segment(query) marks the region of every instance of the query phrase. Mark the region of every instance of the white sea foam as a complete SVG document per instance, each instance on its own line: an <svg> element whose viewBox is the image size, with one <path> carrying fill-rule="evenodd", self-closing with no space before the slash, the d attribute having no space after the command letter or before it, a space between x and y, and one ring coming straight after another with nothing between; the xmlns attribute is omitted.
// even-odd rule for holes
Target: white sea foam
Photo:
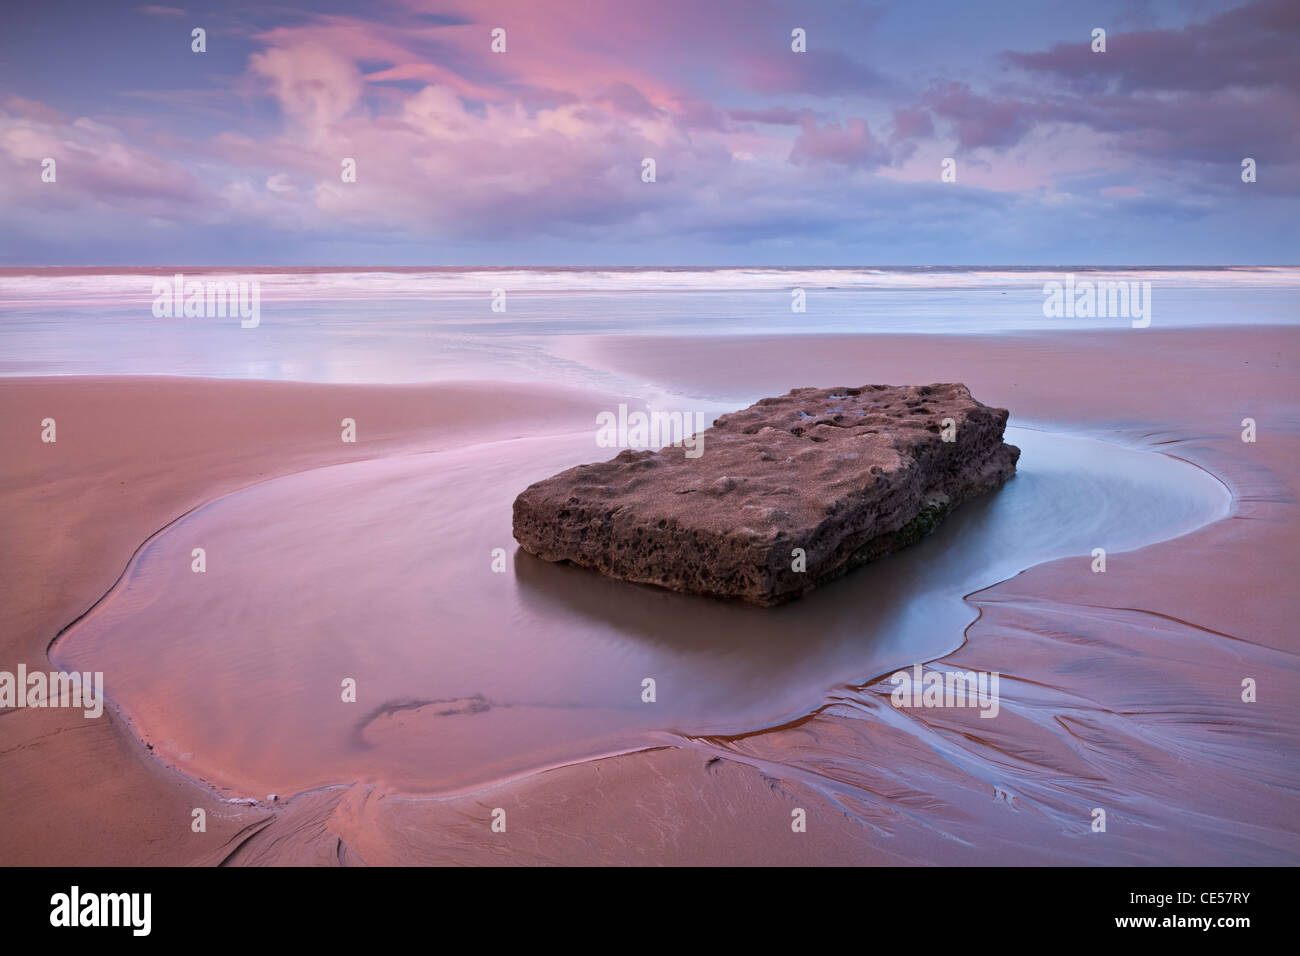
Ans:
<svg viewBox="0 0 1300 956"><path fill-rule="evenodd" d="M340 270L223 268L206 270L190 267L185 272L210 278L258 278L266 300L409 299L463 295L478 296L498 288L522 294L779 291L797 287L812 290L996 290L1038 287L1071 271L1086 274L1090 267L1064 266L1034 268L837 268L591 269L577 268ZM174 269L75 272L68 269L32 269L0 268L0 307L98 301L144 301L150 297L150 285L141 282L143 274L169 276ZM1170 288L1251 288L1300 290L1300 267L1244 266L1216 268L1100 268L1107 278L1122 281L1151 281Z"/></svg>
<svg viewBox="0 0 1300 956"><path fill-rule="evenodd" d="M566 358L557 337L617 335L805 335L823 333L924 333L1055 332L1080 329L1129 328L1129 320L1075 313L1066 319L1044 317L1043 288L1067 275L1150 284L1160 302L1156 328L1300 323L1300 268L1256 267L1209 269L771 269L588 269L200 270L185 268L186 281L258 283L261 322L254 328L155 315L155 279L170 278L170 270L0 269L0 375L139 374L390 383L476 378L529 381L584 380L590 385L617 385Z"/></svg>

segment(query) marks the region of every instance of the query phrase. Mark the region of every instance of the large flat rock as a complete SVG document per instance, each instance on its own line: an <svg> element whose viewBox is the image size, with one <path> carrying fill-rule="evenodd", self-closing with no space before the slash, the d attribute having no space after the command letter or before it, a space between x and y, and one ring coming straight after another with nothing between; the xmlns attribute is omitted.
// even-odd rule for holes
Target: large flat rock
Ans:
<svg viewBox="0 0 1300 956"><path fill-rule="evenodd" d="M574 467L526 488L513 503L514 535L524 549L548 561L573 563L625 580L764 605L785 603L858 566L903 547L932 530L954 505L999 486L1014 475L1019 449L1002 441L1009 412L976 402L962 383L922 386L865 386L858 388L801 388L720 417L703 434L702 453L690 458L683 447L623 451L610 461ZM795 549L802 549L804 562L801 570Z"/></svg>

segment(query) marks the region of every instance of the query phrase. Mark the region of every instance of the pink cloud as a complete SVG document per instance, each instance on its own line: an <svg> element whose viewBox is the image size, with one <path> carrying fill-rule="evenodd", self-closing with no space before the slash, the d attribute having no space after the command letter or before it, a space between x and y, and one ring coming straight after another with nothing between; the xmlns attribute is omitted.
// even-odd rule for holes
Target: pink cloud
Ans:
<svg viewBox="0 0 1300 956"><path fill-rule="evenodd" d="M835 121L818 127L817 121L810 116L803 121L802 130L790 154L790 162L797 163L824 161L849 166L870 168L886 165L890 160L889 150L873 136L865 120L851 117L843 126Z"/></svg>
<svg viewBox="0 0 1300 956"><path fill-rule="evenodd" d="M0 197L5 205L35 209L116 207L137 214L168 217L199 201L205 192L190 171L163 158L156 153L130 144L117 128L86 117L69 120L57 111L34 101L9 96L0 112ZM41 181L42 162L47 158L54 160L56 179L51 184Z"/></svg>
<svg viewBox="0 0 1300 956"><path fill-rule="evenodd" d="M0 105L9 116L37 121L44 124L55 125L67 122L67 117L57 110L43 103L14 94L10 94Z"/></svg>
<svg viewBox="0 0 1300 956"><path fill-rule="evenodd" d="M924 97L925 105L954 124L959 147L970 149L985 147L1005 148L1018 142L1034 125L1034 105L1013 99L995 99L975 93L967 83L949 82L934 85Z"/></svg>
<svg viewBox="0 0 1300 956"><path fill-rule="evenodd" d="M268 81L275 96L287 115L315 130L337 121L350 112L361 101L363 89L362 74L352 59L325 46L310 42L286 47L275 47L253 55L250 61L250 71Z"/></svg>
<svg viewBox="0 0 1300 956"><path fill-rule="evenodd" d="M895 110L893 114L893 131L891 137L892 142L915 139L929 136L933 134L934 130L933 122L929 113L921 108L905 108Z"/></svg>

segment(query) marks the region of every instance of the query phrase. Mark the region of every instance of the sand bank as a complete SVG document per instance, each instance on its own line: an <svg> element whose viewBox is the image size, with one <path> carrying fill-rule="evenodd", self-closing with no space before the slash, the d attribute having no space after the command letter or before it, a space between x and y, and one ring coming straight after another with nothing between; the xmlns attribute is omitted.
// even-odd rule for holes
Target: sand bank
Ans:
<svg viewBox="0 0 1300 956"><path fill-rule="evenodd" d="M1001 671L1002 715L989 722L971 710L905 711L890 707L886 682L841 686L825 705L775 728L740 734L666 732L653 749L560 767L466 793L422 798L373 779L302 793L277 808L235 806L150 756L119 718L91 726L56 712L0 713L5 769L0 857L9 862L789 862L1049 862L1174 863L1294 862L1297 857L1296 658L1291 622L1300 608L1287 578L1300 550L1295 503L1298 335L1289 328L1227 332L1135 332L982 337L812 337L793 347L789 339L613 339L580 343L572 357L693 396L726 400L775 393L796 385L963 380L982 401L1011 407L1014 421L1060 427L1177 456L1219 475L1235 495L1231 517L1172 541L1111 556L1106 574L1092 574L1087 555L1052 560L971 597L980 615L960 648L935 665ZM193 507L256 482L362 457L381 457L590 425L591 397L474 388L376 389L253 383L50 379L2 382L5 447L21 449L5 463L7 655L37 664L51 637L108 591L143 540ZM337 445L337 421L386 421L370 448ZM58 463L41 459L35 423L47 415L59 418ZM1259 421L1260 441L1243 445L1238 422L1248 415ZM189 832L190 809L209 807L208 834ZM508 834L488 831L494 807L508 809ZM1241 678L1258 681L1258 703L1240 702ZM1091 833L1092 808L1107 808L1107 832ZM794 808L807 810L808 833L790 832ZM88 427L65 445L65 421Z"/></svg>

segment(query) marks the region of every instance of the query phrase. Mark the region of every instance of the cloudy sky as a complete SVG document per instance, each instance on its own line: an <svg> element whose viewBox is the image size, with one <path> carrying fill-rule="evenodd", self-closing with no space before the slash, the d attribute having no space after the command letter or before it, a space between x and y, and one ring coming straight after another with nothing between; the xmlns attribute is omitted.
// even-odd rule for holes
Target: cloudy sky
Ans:
<svg viewBox="0 0 1300 956"><path fill-rule="evenodd" d="M1039 2L732 0L381 0L365 4L219 3L181 6L54 2L7 4L0 19L0 265L117 264L627 264L1203 264L1300 263L1300 0ZM1240 179L1244 157L1257 160L1257 183ZM957 182L940 182L941 162L955 159ZM791 51L794 28L806 30L807 53ZM206 29L206 53L190 50L195 27ZM357 182L340 179L345 156L356 160ZM1107 30L1105 54L1090 50L1096 27ZM645 157L655 158L657 182L641 181ZM505 29L506 53L491 51L493 29ZM55 159L56 182L41 182L44 158Z"/></svg>

